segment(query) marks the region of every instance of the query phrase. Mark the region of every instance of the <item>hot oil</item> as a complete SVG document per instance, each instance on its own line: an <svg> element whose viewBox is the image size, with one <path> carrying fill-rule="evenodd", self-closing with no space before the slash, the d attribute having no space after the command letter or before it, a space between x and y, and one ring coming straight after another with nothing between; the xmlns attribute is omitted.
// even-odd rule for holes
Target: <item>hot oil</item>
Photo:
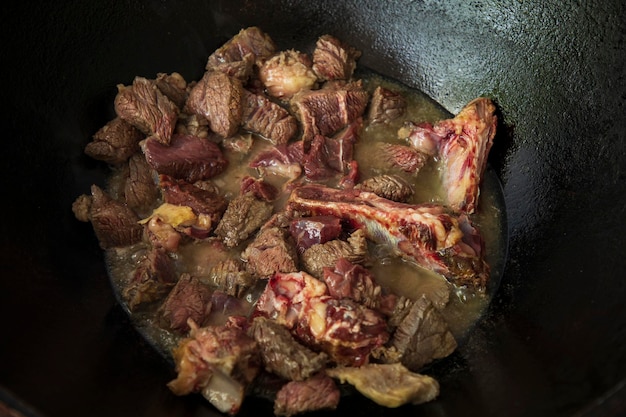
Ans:
<svg viewBox="0 0 626 417"><path fill-rule="evenodd" d="M491 277L486 293L477 294L465 289L453 287L441 276L393 256L390 249L380 245L370 244L372 259L371 270L379 284L389 291L415 300L425 293L442 313L456 338L461 339L481 315L487 306L493 293L498 286L506 255L506 233L505 214L500 184L494 172L487 168L481 190L477 213L471 216L472 221L479 229L485 241L487 260L491 268ZM363 81L365 88L371 92L379 85L401 93L407 100L407 112L403 117L390 123L363 127L353 153L359 164L359 181L390 171L379 159L375 146L377 142L404 144L397 136L398 129L407 121L433 123L453 116L423 93L361 69L358 75ZM271 147L270 142L256 137L249 152L224 151L229 163L227 170L212 180L226 198L231 199L238 195L242 178L248 175L259 176L260 172L248 167L250 159L260 152ZM207 275L211 267L226 256L237 256L237 252L232 250L229 254L215 253L212 241L200 241L183 245L177 253L173 254L179 273L187 272L200 278ZM431 159L417 174L393 172L404 177L412 186L414 193L409 203L415 204L430 203L443 204L445 200L445 191L442 187L438 162ZM110 276L121 304L125 305L121 293L146 250L144 243L129 248L107 251L107 261ZM144 306L136 312L128 311L139 330L167 357L180 338L158 326L154 318L158 305ZM245 297L246 308L242 311L250 311L263 286L263 280L257 288L252 289ZM263 178L281 190L289 181L280 176L265 172ZM227 318L219 313L211 318L212 323L223 323ZM287 194L274 203L276 211L284 207ZM119 181L112 177L109 188L114 188ZM116 189L110 189L110 193L115 194Z"/></svg>

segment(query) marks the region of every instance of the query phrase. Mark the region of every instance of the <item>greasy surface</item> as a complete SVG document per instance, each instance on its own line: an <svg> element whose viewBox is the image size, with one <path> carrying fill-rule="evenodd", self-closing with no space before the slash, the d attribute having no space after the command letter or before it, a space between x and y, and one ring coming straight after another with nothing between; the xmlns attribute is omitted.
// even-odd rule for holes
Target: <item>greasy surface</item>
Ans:
<svg viewBox="0 0 626 417"><path fill-rule="evenodd" d="M201 76L208 54L239 30L254 23L266 29L279 44L306 46L313 37L329 32L364 52L360 63L422 89L454 114L469 100L482 94L494 97L504 118L489 159L503 180L511 239L503 283L489 313L460 352L432 369L440 378L442 396L435 402L419 406L423 416L616 416L626 411L626 317L622 303L626 296L624 242L626 231L626 133L625 6L620 0L579 4L536 1L512 2L414 1L279 1L228 1L165 1L32 5L25 3L3 5L2 75L6 83L2 103L3 137L0 308L4 331L0 347L0 398L8 391L45 416L207 416L215 413L198 398L175 398L164 385L172 377L170 368L135 333L112 297L101 254L89 225L75 221L70 209L72 201L93 183L102 183L107 170L81 153L92 134L113 116L111 104L119 81L130 83L135 75L154 76L158 72L180 71L189 80ZM354 415L416 415L411 406L387 412L353 396L340 403L339 412ZM243 405L242 415L271 415L271 406L253 400Z"/></svg>

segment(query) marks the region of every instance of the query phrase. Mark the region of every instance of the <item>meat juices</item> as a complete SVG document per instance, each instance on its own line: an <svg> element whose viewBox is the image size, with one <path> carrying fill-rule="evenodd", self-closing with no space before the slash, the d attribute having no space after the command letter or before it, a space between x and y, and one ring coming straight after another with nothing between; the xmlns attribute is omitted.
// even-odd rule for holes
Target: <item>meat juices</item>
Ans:
<svg viewBox="0 0 626 417"><path fill-rule="evenodd" d="M243 29L208 57L203 78L188 83L179 73L159 74L153 79L136 76L131 86L120 85L115 104L117 116L95 134L84 152L116 167L107 189L93 185L90 195L78 196L72 208L78 220L90 222L106 256L114 287L138 328L166 355L174 359L178 376L167 385L177 395L199 393L224 414L237 414L249 392L264 392L274 399L274 414L284 416L337 407L341 397L338 384L349 383L368 398L388 408L431 401L440 393L436 379L419 373L426 365L451 355L461 337L489 301L491 261L497 258L500 211L489 199L494 190L480 190L497 122L492 102L484 97L472 101L455 117L449 117L419 93L356 67L361 52L330 35L319 36L310 53L290 49L278 50L270 36L255 26Z"/></svg>

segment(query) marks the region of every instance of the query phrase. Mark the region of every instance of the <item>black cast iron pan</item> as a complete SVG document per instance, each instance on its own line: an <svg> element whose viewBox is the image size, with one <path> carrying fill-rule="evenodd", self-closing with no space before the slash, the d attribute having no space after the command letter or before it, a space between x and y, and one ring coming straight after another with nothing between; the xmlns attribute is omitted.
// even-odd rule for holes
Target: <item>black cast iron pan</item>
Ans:
<svg viewBox="0 0 626 417"><path fill-rule="evenodd" d="M101 253L89 225L76 222L70 209L72 201L93 183L103 183L108 169L81 153L93 133L111 118L116 83L129 83L134 76L178 71L188 79L200 78L207 55L241 28L258 24L281 45L301 47L323 33L332 33L364 52L360 64L420 89L453 113L475 96L486 95L497 101L502 122L489 162L502 182L509 223L509 256L500 287L491 306L463 348L435 369L443 387L439 400L425 405L388 410L355 396L343 400L337 414L365 415L484 416L618 416L626 412L626 348L625 277L626 147L624 42L626 38L624 6L618 1L565 4L556 1L506 2L248 1L92 2L36 5L25 2L2 7L3 120L0 312L2 319L0 346L0 400L28 416L209 416L217 413L199 397L175 398L165 386L174 371L139 335L113 297ZM240 415L271 415L271 404L250 398Z"/></svg>

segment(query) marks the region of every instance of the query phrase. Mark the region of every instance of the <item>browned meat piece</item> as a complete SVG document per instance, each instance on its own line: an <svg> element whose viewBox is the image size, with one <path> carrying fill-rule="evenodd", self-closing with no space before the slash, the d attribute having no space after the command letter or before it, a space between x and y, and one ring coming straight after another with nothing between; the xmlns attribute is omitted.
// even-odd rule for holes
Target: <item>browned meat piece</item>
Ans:
<svg viewBox="0 0 626 417"><path fill-rule="evenodd" d="M384 143L380 143L378 146L381 152L383 160L387 162L390 167L397 167L404 171L404 172L416 174L426 163L429 157L428 155L414 148L405 145Z"/></svg>
<svg viewBox="0 0 626 417"><path fill-rule="evenodd" d="M290 180L296 180L302 173L302 168L299 162L302 160L302 149L295 145L301 144L301 140L288 145L280 145L272 147L268 150L261 152L249 162L249 167L258 169L262 174L269 173L287 178Z"/></svg>
<svg viewBox="0 0 626 417"><path fill-rule="evenodd" d="M157 317L160 325L165 328L180 334L186 334L190 329L188 322L188 318L201 325L205 321L209 314L211 309L211 291L208 287L195 277L188 274L182 274L175 285L157 311Z"/></svg>
<svg viewBox="0 0 626 417"><path fill-rule="evenodd" d="M369 93L363 89L361 81L346 83L335 83L318 90L312 90L302 91L292 98L291 105L302 124L303 134L303 141L308 142L316 135L330 136L363 115L369 99Z"/></svg>
<svg viewBox="0 0 626 417"><path fill-rule="evenodd" d="M228 205L228 201L214 190L201 188L184 180L178 180L162 174L159 178L159 185L163 193L163 198L166 203L190 207L197 216L201 217L201 221L204 230L212 230L217 225Z"/></svg>
<svg viewBox="0 0 626 417"><path fill-rule="evenodd" d="M254 57L255 60L268 58L274 54L276 50L276 46L270 36L257 27L249 27L242 30L213 53L209 56L206 67L207 70L212 70L224 63L232 63L244 60L250 55Z"/></svg>
<svg viewBox="0 0 626 417"><path fill-rule="evenodd" d="M276 227L270 227L268 228L263 228L241 254L241 258L246 264L246 270L254 276L261 278L267 278L278 272L294 272L298 270L298 258L294 242L290 235L283 229Z"/></svg>
<svg viewBox="0 0 626 417"><path fill-rule="evenodd" d="M323 279L327 286L329 294L337 298L349 298L370 308L378 311L385 315L391 315L400 299L396 295L385 293L382 287L376 283L376 280L369 270L362 266L351 262L344 258L339 258L333 268L324 268Z"/></svg>
<svg viewBox="0 0 626 417"><path fill-rule="evenodd" d="M312 275L319 278L323 277L323 271L325 267L333 267L339 259L344 258L354 263L364 263L368 258L368 252L367 243L364 232L359 229L352 233L349 237L347 241L336 239L320 244L313 245L302 253L301 260L304 269Z"/></svg>
<svg viewBox="0 0 626 417"><path fill-rule="evenodd" d="M165 146L152 138L147 139L143 144L143 150L147 161L158 173L185 180L190 183L211 178L224 171L229 161L224 157L218 145L205 139L188 135L174 134L170 146Z"/></svg>
<svg viewBox="0 0 626 417"><path fill-rule="evenodd" d="M97 238L102 249L107 249L115 247L119 247L128 246L141 241L143 233L143 227L138 223L140 219L127 205L116 200L110 197L106 192L96 185L92 185L91 190L91 201L89 207L89 219L92 225Z"/></svg>
<svg viewBox="0 0 626 417"><path fill-rule="evenodd" d="M278 197L279 193L278 189L268 182L261 178L255 178L251 176L245 176L242 180L240 190L241 195L248 193L252 193L257 199L266 201L270 202L276 200Z"/></svg>
<svg viewBox="0 0 626 417"><path fill-rule="evenodd" d="M402 116L406 113L407 103L405 98L399 93L390 90L379 85L373 92L368 111L368 117L370 124L388 123Z"/></svg>
<svg viewBox="0 0 626 417"><path fill-rule="evenodd" d="M447 357L456 349L457 344L444 318L424 294L412 306L409 312L399 324L393 334L389 347L393 352L392 358L394 362L398 359L401 363L409 369L416 371L435 360Z"/></svg>
<svg viewBox="0 0 626 417"><path fill-rule="evenodd" d="M382 174L368 179L356 185L354 188L360 190L371 192L381 197L398 202L407 202L413 194L413 190L410 184L401 177L396 175Z"/></svg>
<svg viewBox="0 0 626 417"><path fill-rule="evenodd" d="M224 241L225 245L230 248L234 248L249 238L268 220L272 213L273 207L270 203L255 198L253 194L250 193L237 197L230 202L220 222L215 230L215 234Z"/></svg>
<svg viewBox="0 0 626 417"><path fill-rule="evenodd" d="M327 375L338 379L343 383L347 382L354 386L364 396L383 406L393 408L406 404L419 404L434 400L439 394L439 383L430 376L413 373L400 364L369 364L358 368L340 367L326 370Z"/></svg>
<svg viewBox="0 0 626 417"><path fill-rule="evenodd" d="M330 35L323 35L316 41L316 47L313 53L313 69L319 79L323 81L332 80L346 80L350 79L356 67L356 60L360 57L361 52L350 46L344 44L336 38Z"/></svg>
<svg viewBox="0 0 626 417"><path fill-rule="evenodd" d="M264 367L266 371L273 373L287 380L303 381L323 369L327 363L328 357L324 352L317 353L296 341L287 328L270 319L260 316L254 319L247 333L254 338L259 346Z"/></svg>
<svg viewBox="0 0 626 417"><path fill-rule="evenodd" d="M277 416L285 416L289 417L297 414L322 410L334 410L338 405L340 398L340 392L332 378L328 377L323 372L303 381L291 381L284 385L277 393L274 403L274 414Z"/></svg>
<svg viewBox="0 0 626 417"><path fill-rule="evenodd" d="M328 354L331 361L351 366L360 366L368 362L371 352L385 344L389 336L386 329L386 323L380 314L347 298L338 299L329 295L326 286L323 282L304 272L296 272L288 274L276 273L268 282L256 305L256 313L273 319L290 329L294 335L306 345L316 350L321 350Z"/></svg>
<svg viewBox="0 0 626 417"><path fill-rule="evenodd" d="M483 241L477 229L473 227L467 216L453 213L447 207L430 204L414 205L399 203L379 197L375 194L354 189L350 190L339 190L317 185L303 185L293 190L286 209L307 212L312 215L332 215L340 217L365 233L366 237L378 243L385 244L405 258L444 276L451 282L458 285L468 285L480 291L484 290L489 276L489 266L485 259Z"/></svg>
<svg viewBox="0 0 626 417"><path fill-rule="evenodd" d="M156 248L152 248L144 257L140 259L139 264L134 272L131 281L122 289L122 296L126 302L130 310L134 310L140 305L146 303L151 303L159 300L166 296L176 282L177 278L173 259L163 250Z"/></svg>
<svg viewBox="0 0 626 417"><path fill-rule="evenodd" d="M168 386L175 395L185 395L197 391L221 412L233 415L239 411L248 386L258 373L260 368L260 358L256 342L237 327L225 326L212 326L199 328L193 321L191 325L190 337L185 339L174 349L173 354L176 365L177 378L169 382Z"/></svg>
<svg viewBox="0 0 626 417"><path fill-rule="evenodd" d="M142 77L135 77L132 86L128 86L118 85L118 92L114 104L117 115L140 130L148 136L153 136L161 143L165 145L169 144L171 136L174 130L179 112L178 107L158 89L155 82Z"/></svg>
<svg viewBox="0 0 626 417"><path fill-rule="evenodd" d="M222 137L229 137L236 133L242 121L244 92L241 81L235 78L230 77L223 72L215 71L207 71L202 78L191 90L186 104L186 108L189 112L204 116L208 121L210 129Z"/></svg>
<svg viewBox="0 0 626 417"><path fill-rule="evenodd" d="M243 111L242 120L242 127L251 132L256 133L267 139L275 145L287 143L298 131L298 126L296 118L283 108L262 95L252 93L244 89Z"/></svg>
<svg viewBox="0 0 626 417"><path fill-rule="evenodd" d="M312 68L312 63L309 57L305 54L292 49L286 51L282 51L265 61L259 68L259 77L269 95L280 99L289 100L297 93L304 90L309 90L315 87L317 82L317 78Z"/></svg>
<svg viewBox="0 0 626 417"><path fill-rule="evenodd" d="M187 83L180 73L174 72L170 74L162 73L157 74L155 81L157 88L175 104L178 108L182 110L186 102L188 93L187 88Z"/></svg>
<svg viewBox="0 0 626 417"><path fill-rule="evenodd" d="M154 206L159 196L159 190L155 183L153 170L147 162L143 154L139 153L132 156L128 161L129 173L124 184L124 198L129 207L141 215L147 215Z"/></svg>
<svg viewBox="0 0 626 417"><path fill-rule="evenodd" d="M310 217L297 218L291 221L289 226L289 230L296 243L299 253L303 252L307 249L316 244L322 244L338 238L342 231L342 227L340 219L334 216L314 216Z"/></svg>
<svg viewBox="0 0 626 417"><path fill-rule="evenodd" d="M254 72L255 57L253 53L247 53L240 61L226 62L220 62L213 65L207 65L207 70L222 72L231 77L238 79L243 83L247 83Z"/></svg>
<svg viewBox="0 0 626 417"><path fill-rule="evenodd" d="M239 298L257 281L245 270L243 262L238 259L230 258L219 262L211 268L209 275L209 282L228 295Z"/></svg>
<svg viewBox="0 0 626 417"><path fill-rule="evenodd" d="M100 129L94 134L91 142L86 145L85 152L88 156L114 165L123 163L132 155L140 150L139 141L144 138L144 134L132 125L119 117L116 117Z"/></svg>

